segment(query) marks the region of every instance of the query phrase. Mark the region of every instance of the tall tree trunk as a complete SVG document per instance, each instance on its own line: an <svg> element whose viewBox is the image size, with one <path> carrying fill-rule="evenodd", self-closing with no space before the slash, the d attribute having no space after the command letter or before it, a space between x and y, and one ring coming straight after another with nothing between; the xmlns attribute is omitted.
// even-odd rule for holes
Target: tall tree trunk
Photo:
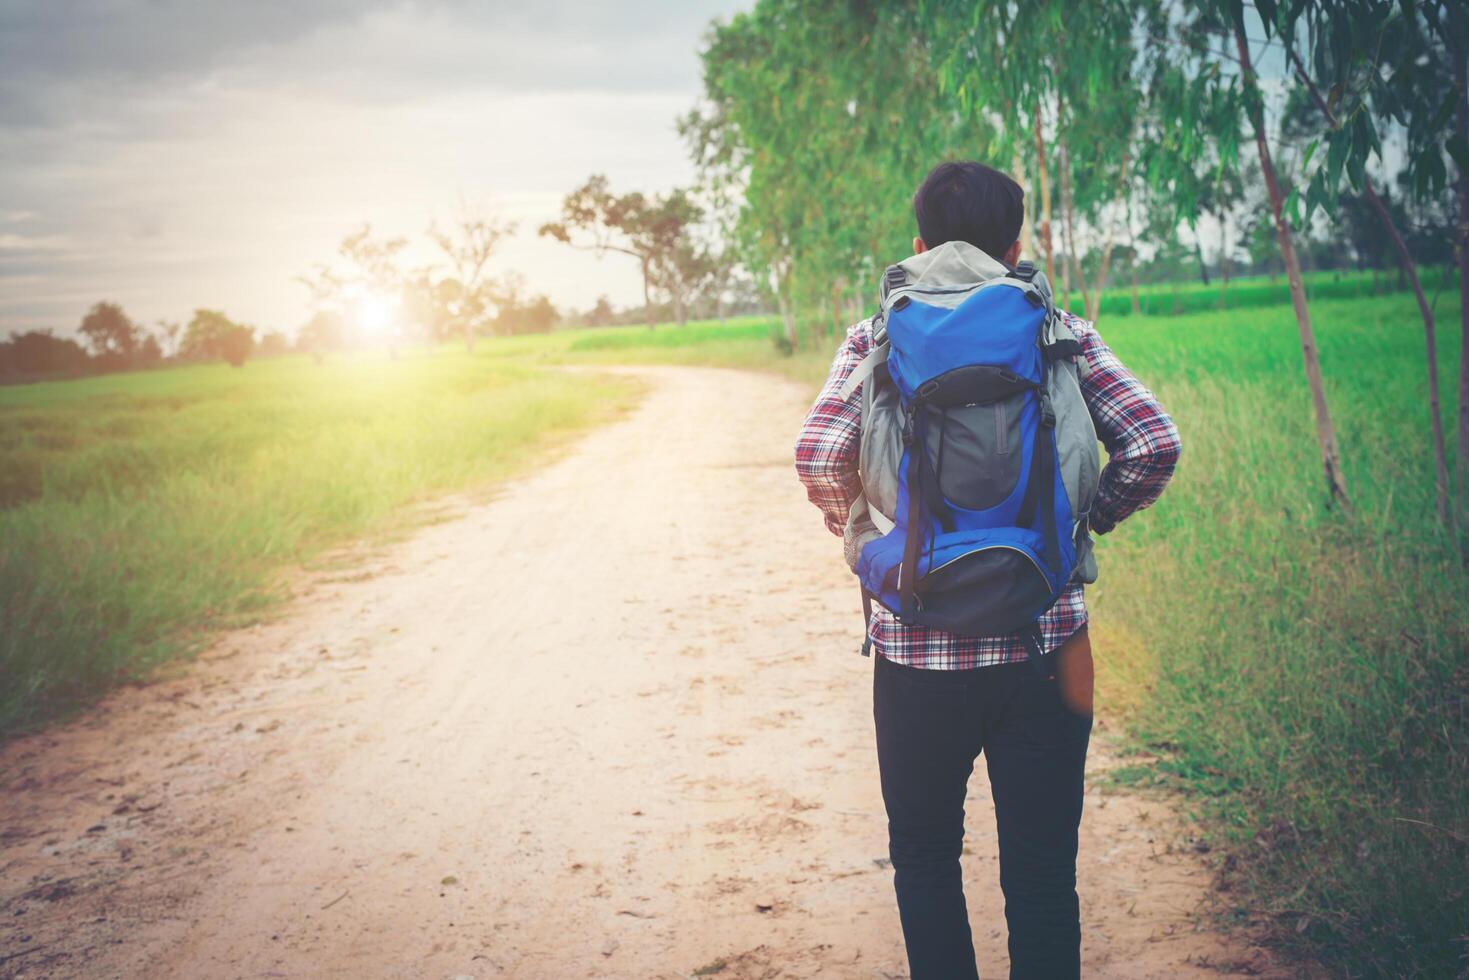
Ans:
<svg viewBox="0 0 1469 980"><path fill-rule="evenodd" d="M1228 243L1228 211L1221 207L1218 213L1220 224L1220 252L1219 256L1220 298L1221 306L1227 307L1227 292L1230 276L1230 265Z"/></svg>
<svg viewBox="0 0 1469 980"><path fill-rule="evenodd" d="M1062 270L1063 290L1063 307L1070 308L1070 291L1074 280L1082 293L1084 312L1090 308L1084 275L1080 267L1074 236L1074 211L1070 170L1069 150L1065 141L1058 141L1056 160L1061 198L1063 243L1066 253Z"/></svg>
<svg viewBox="0 0 1469 980"><path fill-rule="evenodd" d="M1065 127L1065 107L1059 90L1056 94L1056 107L1057 137L1055 158L1058 184L1061 196L1063 245L1067 254L1061 268L1063 307L1069 308L1073 280L1083 292L1084 311L1088 304L1085 295L1085 282L1079 268L1076 252L1073 225L1073 205L1069 148L1064 137Z"/></svg>
<svg viewBox="0 0 1469 980"><path fill-rule="evenodd" d="M1139 296L1137 268L1138 255L1136 247L1136 236L1133 218L1131 198L1129 197L1127 212L1127 225L1129 240L1129 268L1131 284L1132 315L1140 315L1141 311Z"/></svg>
<svg viewBox="0 0 1469 980"><path fill-rule="evenodd" d="M1283 197L1270 154L1264 123L1263 104L1257 101L1255 108L1249 114L1269 198L1280 250L1288 279L1308 383L1312 399L1323 464L1330 501L1340 506L1344 512L1351 513L1351 507L1342 470L1334 425L1330 415L1320 368L1317 348L1292 234L1283 212ZM1260 98L1246 38L1241 25L1236 23L1234 33L1240 60L1241 76L1246 87L1254 90L1256 100Z"/></svg>
<svg viewBox="0 0 1469 980"><path fill-rule="evenodd" d="M1456 246L1461 302L1461 353L1460 360L1456 476L1457 480L1456 515L1458 528L1469 529L1469 175L1461 167L1457 179L1457 205ZM1466 88L1466 60L1469 56L1469 44L1464 39L1469 28L1462 5L1450 3L1448 7L1451 35L1460 40L1450 48L1453 59L1454 86L1456 93L1455 129L1461 143L1469 139L1469 92ZM1461 542L1464 560L1469 563L1469 539Z"/></svg>
<svg viewBox="0 0 1469 980"><path fill-rule="evenodd" d="M1100 256L1096 279L1092 288L1088 290L1083 271L1077 261L1076 268L1088 321L1095 323L1099 320L1102 296L1109 272L1116 234L1115 223L1111 223ZM1118 196L1122 196L1127 187L1130 158L1130 149L1124 149L1119 172ZM1070 202L1071 196L1069 170L1066 181L1068 241L1070 237L1071 211Z"/></svg>
<svg viewBox="0 0 1469 980"><path fill-rule="evenodd" d="M1425 346L1432 442L1435 464L1436 510L1441 526L1458 528L1458 522L1450 507L1450 491L1445 439L1442 420L1434 314L1422 288L1414 261L1385 204L1376 191L1370 179L1364 176L1363 185L1364 195L1383 227L1398 256L1400 274L1410 285L1418 304L1425 333ZM1304 83L1318 108L1333 129L1339 128L1339 122L1314 82L1310 79L1298 54L1293 51L1291 55L1299 80Z"/></svg>
<svg viewBox="0 0 1469 980"><path fill-rule="evenodd" d="M790 351L795 352L798 348L798 339L793 312L788 298L786 294L787 283L784 276L774 275L775 283L775 290L779 312L782 322L785 340Z"/></svg>
<svg viewBox="0 0 1469 980"><path fill-rule="evenodd" d="M1424 326L1432 441L1435 459L1436 508L1439 522L1446 527L1459 525L1450 509L1450 493L1445 440L1442 422L1434 316L1423 290L1411 256L1388 211L1369 179L1364 177L1364 191L1399 256L1400 273L1410 284L1418 304ZM1461 409L1460 439L1462 456L1466 433ZM1469 384L1461 376L1461 399ZM1460 190L1460 207L1462 212L1465 202L1465 192ZM1464 230L1461 218L1461 257L1463 253ZM1469 338L1469 319L1464 324L1465 335ZM1464 477L1462 468L1459 476L1461 488Z"/></svg>
<svg viewBox="0 0 1469 980"><path fill-rule="evenodd" d="M1021 186L1023 196L1029 197L1029 189L1026 184L1022 155L1017 147L1013 156L1012 163L1013 177ZM1021 257L1033 259L1031 236L1031 222L1022 221L1019 239L1021 244Z"/></svg>
<svg viewBox="0 0 1469 980"><path fill-rule="evenodd" d="M1083 286L1084 302L1088 311L1088 319L1094 324L1100 319L1100 308L1103 290L1108 276L1115 238L1113 230L1109 230L1108 236L1104 245L1094 286L1089 294Z"/></svg>
<svg viewBox="0 0 1469 980"><path fill-rule="evenodd" d="M1047 279L1054 283L1055 275L1051 227L1051 200L1049 176L1047 168L1044 142L1039 104L1033 111L1033 127L1037 166L1037 174L1041 192L1041 221L1038 231L1044 253Z"/></svg>
<svg viewBox="0 0 1469 980"><path fill-rule="evenodd" d="M1210 279L1207 266L1202 252L1200 239L1196 231L1194 234L1196 259L1199 269L1202 285L1207 287L1210 283Z"/></svg>
<svg viewBox="0 0 1469 980"><path fill-rule="evenodd" d="M653 330L655 325L653 308L651 302L651 293L649 260L645 255L641 260L645 312L645 322L649 330Z"/></svg>

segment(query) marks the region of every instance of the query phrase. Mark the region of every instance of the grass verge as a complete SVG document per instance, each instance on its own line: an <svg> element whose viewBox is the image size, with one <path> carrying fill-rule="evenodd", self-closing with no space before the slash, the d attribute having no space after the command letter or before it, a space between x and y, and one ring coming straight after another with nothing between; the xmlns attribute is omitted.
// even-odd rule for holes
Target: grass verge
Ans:
<svg viewBox="0 0 1469 980"><path fill-rule="evenodd" d="M207 630L258 615L285 594L283 572L341 542L400 520L405 506L440 492L477 487L515 475L566 437L630 404L637 387L631 380L567 374L446 350L389 361L380 355L340 358L318 367L303 357L253 363L240 370L203 366L0 389L0 733L13 733L73 709L120 680L144 676L156 664L187 653Z"/></svg>

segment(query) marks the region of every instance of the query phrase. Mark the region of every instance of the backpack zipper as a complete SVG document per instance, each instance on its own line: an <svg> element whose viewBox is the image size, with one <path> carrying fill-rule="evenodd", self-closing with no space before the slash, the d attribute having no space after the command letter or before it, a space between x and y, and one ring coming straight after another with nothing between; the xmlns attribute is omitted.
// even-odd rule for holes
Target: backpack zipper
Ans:
<svg viewBox="0 0 1469 980"><path fill-rule="evenodd" d="M1023 549L1008 545L996 544L982 547L951 559L934 568L930 568L925 575L925 578L948 567L953 564L981 551L996 549L1001 549L1015 551L1029 560L1036 570L1049 585L1050 579L1038 561Z"/></svg>

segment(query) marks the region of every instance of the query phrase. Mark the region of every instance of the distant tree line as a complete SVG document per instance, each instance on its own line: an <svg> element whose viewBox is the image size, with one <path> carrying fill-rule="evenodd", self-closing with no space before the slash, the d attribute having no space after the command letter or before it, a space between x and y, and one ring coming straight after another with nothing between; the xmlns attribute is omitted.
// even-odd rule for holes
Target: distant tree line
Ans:
<svg viewBox="0 0 1469 980"><path fill-rule="evenodd" d="M291 348L284 334L274 331L257 334L257 329L235 322L219 310L197 309L186 324L161 319L151 328L132 319L118 303L104 301L96 303L83 317L77 329L81 341L56 335L49 329L10 333L8 340L0 341L0 382L32 381L155 368L167 363L199 363L219 360L239 368L253 355L278 356Z"/></svg>

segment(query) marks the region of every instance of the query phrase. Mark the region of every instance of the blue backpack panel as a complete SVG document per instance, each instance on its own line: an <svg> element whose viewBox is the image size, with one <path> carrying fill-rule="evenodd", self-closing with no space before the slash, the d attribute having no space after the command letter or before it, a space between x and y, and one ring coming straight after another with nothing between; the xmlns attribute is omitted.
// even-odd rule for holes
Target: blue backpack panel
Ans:
<svg viewBox="0 0 1469 980"><path fill-rule="evenodd" d="M888 376L896 387L902 418L902 455L899 464L895 527L861 546L855 569L864 590L905 621L967 636L1022 635L1037 656L1036 620L1057 601L1078 566L1073 530L1077 525L1061 471L1048 373L1059 352L1043 344L1045 324L1055 315L1047 291L1034 284L1024 265L1020 271L961 290L971 294L957 304L924 301L934 294L918 286L902 290L885 313Z"/></svg>

